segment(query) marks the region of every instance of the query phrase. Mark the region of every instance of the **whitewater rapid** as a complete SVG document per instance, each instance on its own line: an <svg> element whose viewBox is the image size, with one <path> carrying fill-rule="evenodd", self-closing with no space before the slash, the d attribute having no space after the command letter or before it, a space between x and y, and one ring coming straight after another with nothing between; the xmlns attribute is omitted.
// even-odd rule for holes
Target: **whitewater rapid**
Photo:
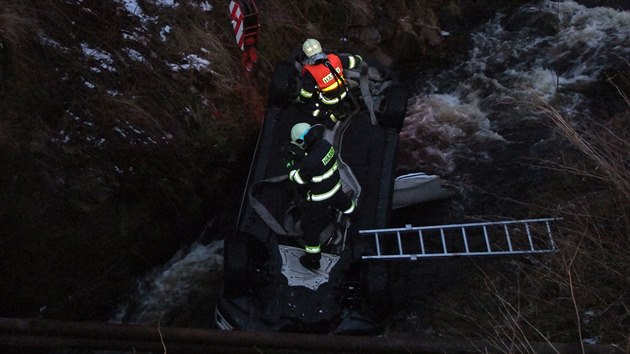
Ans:
<svg viewBox="0 0 630 354"><path fill-rule="evenodd" d="M128 302L121 305L111 322L121 323L155 324L170 311L176 308L186 305L192 293L202 286L208 286L209 273L221 271L223 263L223 240L214 240L207 244L196 242L179 250L167 263L154 269L143 277L136 280L136 291Z"/></svg>
<svg viewBox="0 0 630 354"><path fill-rule="evenodd" d="M468 55L452 68L429 76L420 72L415 83L416 95L409 101L407 117L401 133L400 168L407 171L420 170L440 175L448 179L464 173L459 167L463 160L492 160L492 153L488 150L499 144L509 152L511 143L522 136L506 136L507 127L517 127L528 121L542 119L535 105L548 104L575 121L588 115L588 98L581 91L582 85L597 80L604 69L630 57L630 12L601 7L588 8L571 1L557 2L543 1L534 5L527 5L508 17L501 14L472 35L473 48Z"/></svg>

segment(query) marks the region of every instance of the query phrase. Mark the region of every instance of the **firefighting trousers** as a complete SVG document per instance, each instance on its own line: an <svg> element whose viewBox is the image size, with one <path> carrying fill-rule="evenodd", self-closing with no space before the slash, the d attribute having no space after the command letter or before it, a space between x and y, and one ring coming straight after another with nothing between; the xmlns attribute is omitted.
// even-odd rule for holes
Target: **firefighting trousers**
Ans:
<svg viewBox="0 0 630 354"><path fill-rule="evenodd" d="M343 212L351 209L353 205L351 198L340 189L330 198L323 201L306 201L303 206L302 211L302 228L304 235L304 240L306 247L311 246L312 247L320 245L320 234L326 227L331 220L331 218L327 211L328 211L328 206L332 206L337 209Z"/></svg>

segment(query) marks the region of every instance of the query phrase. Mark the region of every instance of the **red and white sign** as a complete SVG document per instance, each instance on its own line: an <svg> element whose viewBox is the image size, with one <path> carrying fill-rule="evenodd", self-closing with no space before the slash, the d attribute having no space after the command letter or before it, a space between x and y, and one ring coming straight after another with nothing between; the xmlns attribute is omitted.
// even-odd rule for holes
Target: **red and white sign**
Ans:
<svg viewBox="0 0 630 354"><path fill-rule="evenodd" d="M230 1L229 8L230 12L230 16L237 45L241 50L245 50L244 49L243 24L244 16L240 6L237 1Z"/></svg>

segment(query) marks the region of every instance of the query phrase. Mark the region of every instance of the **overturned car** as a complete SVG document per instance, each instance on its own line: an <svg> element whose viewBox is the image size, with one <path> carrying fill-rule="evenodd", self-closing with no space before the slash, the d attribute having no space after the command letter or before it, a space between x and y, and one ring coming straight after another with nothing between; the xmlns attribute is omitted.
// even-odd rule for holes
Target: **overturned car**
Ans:
<svg viewBox="0 0 630 354"><path fill-rule="evenodd" d="M290 136L290 130L297 123L319 124L319 118L304 114L295 98L300 87L299 80L302 65L300 60L292 58L277 66L272 79L269 101L250 170L235 232L225 237L224 272L223 288L215 313L217 327L224 329L350 334L371 334L380 332L378 322L370 314L385 298L386 273L379 265L366 262L362 257L373 252L371 240L359 234L359 230L381 228L388 226L394 192L395 164L400 130L405 116L408 94L407 90L390 70L376 62L365 60L358 68L344 71L349 88L349 100L352 104L352 114L325 130L324 137L334 146L338 156L339 170L345 192L357 201L357 208L350 217L329 210L329 224L320 235L322 251L320 270L309 270L300 264L299 259L304 253L299 207L302 198L288 179L283 150Z"/></svg>

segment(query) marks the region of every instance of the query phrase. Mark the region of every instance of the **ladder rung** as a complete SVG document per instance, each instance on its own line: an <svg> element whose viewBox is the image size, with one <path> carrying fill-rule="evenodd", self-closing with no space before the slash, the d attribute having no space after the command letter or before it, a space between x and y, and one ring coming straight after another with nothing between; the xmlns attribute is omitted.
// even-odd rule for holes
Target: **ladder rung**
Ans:
<svg viewBox="0 0 630 354"><path fill-rule="evenodd" d="M504 224L504 229L506 237L506 238L508 245L509 251L513 251L512 245L510 237L510 234L508 229L507 224Z"/></svg>
<svg viewBox="0 0 630 354"><path fill-rule="evenodd" d="M483 230L486 244L487 252L491 252L491 248L488 235L487 228L485 224L483 227Z"/></svg>
<svg viewBox="0 0 630 354"><path fill-rule="evenodd" d="M464 227L461 228L464 243L465 247L466 253L469 253L470 251L468 245L466 232Z"/></svg>
<svg viewBox="0 0 630 354"><path fill-rule="evenodd" d="M528 241L530 246L530 250L535 250L534 244L533 244L531 232L528 223L525 223L526 233L527 231Z"/></svg>
<svg viewBox="0 0 630 354"><path fill-rule="evenodd" d="M556 247L554 239L553 239L550 225L550 221L546 221L545 224L546 224L547 234L550 240L551 244L553 250L556 250Z"/></svg>
<svg viewBox="0 0 630 354"><path fill-rule="evenodd" d="M424 256L425 252L426 254L424 242L423 237L424 239L423 235L422 230L418 230L418 234L419 238L421 252Z"/></svg>
<svg viewBox="0 0 630 354"><path fill-rule="evenodd" d="M379 235L378 233L374 233L376 246L377 250L377 255L380 256L381 256L381 253Z"/></svg>

